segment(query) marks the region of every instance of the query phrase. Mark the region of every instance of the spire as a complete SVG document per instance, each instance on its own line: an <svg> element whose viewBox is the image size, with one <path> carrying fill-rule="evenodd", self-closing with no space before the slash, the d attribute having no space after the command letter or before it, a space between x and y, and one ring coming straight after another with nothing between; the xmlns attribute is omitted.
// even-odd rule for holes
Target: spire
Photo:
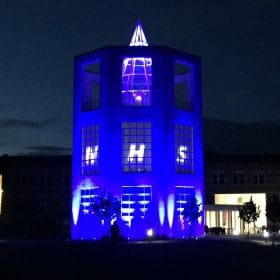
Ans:
<svg viewBox="0 0 280 280"><path fill-rule="evenodd" d="M144 33L140 21L138 21L134 32L130 43L129 46L148 46L148 44Z"/></svg>

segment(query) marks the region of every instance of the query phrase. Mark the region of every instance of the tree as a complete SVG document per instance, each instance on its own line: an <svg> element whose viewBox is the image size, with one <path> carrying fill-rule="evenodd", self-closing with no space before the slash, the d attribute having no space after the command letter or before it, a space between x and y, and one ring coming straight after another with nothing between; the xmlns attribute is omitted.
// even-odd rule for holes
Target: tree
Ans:
<svg viewBox="0 0 280 280"><path fill-rule="evenodd" d="M249 236L250 230L249 226L251 222L255 223L255 222L259 217L260 213L260 209L259 205L258 208L255 203L253 201L251 195L250 201L246 202L243 204L242 208L239 209L239 218L246 222L248 226L248 233L247 231L248 240L249 242Z"/></svg>
<svg viewBox="0 0 280 280"><path fill-rule="evenodd" d="M201 203L198 203L196 198L194 197L196 196L189 196L187 199L184 209L182 213L183 216L189 226L189 239L191 239L192 235L193 226L198 219L202 214L202 210L200 210Z"/></svg>
<svg viewBox="0 0 280 280"><path fill-rule="evenodd" d="M269 220L270 220L272 227L272 246L274 246L275 236L276 227L279 222L280 224L280 201L278 196L274 195L269 199L266 209L266 215Z"/></svg>
<svg viewBox="0 0 280 280"><path fill-rule="evenodd" d="M112 219L116 219L120 211L120 207L121 205L119 199L106 191L104 188L100 193L101 194L97 195L92 203L92 210L94 214L96 214L101 221L103 225L106 224L110 224L112 220Z"/></svg>

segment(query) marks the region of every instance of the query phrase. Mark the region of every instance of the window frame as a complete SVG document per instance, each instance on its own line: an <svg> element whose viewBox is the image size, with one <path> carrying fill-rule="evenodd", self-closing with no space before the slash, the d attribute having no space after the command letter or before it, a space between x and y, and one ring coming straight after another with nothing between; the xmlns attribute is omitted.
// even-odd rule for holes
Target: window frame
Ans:
<svg viewBox="0 0 280 280"><path fill-rule="evenodd" d="M99 164L100 146L99 142L100 136L100 131L99 124L90 124L92 125L83 126L82 129L82 148L81 153L82 151L81 160L81 171L82 175L88 175L95 174L99 173ZM95 158L93 164L92 164L88 162L93 160L94 159L87 159L86 156L86 150L89 146L93 149L95 149L96 145L98 147L97 154L97 158Z"/></svg>
<svg viewBox="0 0 280 280"><path fill-rule="evenodd" d="M194 174L194 131L193 126L188 125L184 124L175 124L175 167L176 173L180 174ZM181 146L185 147L189 147L189 151L184 151L186 154L186 158L182 158L180 154L179 150Z"/></svg>
<svg viewBox="0 0 280 280"><path fill-rule="evenodd" d="M127 173L135 173L152 172L152 129L151 122L123 122L122 125L122 172ZM135 144L135 148L139 149L141 145L145 145L144 147L143 162L138 162L138 156L136 160L132 156L132 160L128 160L131 146Z"/></svg>

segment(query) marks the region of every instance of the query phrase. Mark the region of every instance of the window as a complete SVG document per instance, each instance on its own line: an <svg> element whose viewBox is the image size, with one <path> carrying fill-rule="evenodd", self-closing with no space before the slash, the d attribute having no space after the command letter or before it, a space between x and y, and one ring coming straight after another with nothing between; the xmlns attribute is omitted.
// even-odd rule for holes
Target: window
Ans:
<svg viewBox="0 0 280 280"><path fill-rule="evenodd" d="M92 203L93 203L95 198L98 196L99 192L99 188L95 186L89 186L86 185L82 186L80 191L81 197L80 206L81 204L81 210L86 214L91 213L92 209Z"/></svg>
<svg viewBox="0 0 280 280"><path fill-rule="evenodd" d="M122 164L124 172L150 172L152 169L151 160L151 124L147 122L133 122L129 123L122 123Z"/></svg>
<svg viewBox="0 0 280 280"><path fill-rule="evenodd" d="M193 127L185 125L176 125L175 128L175 156L176 172L179 173L185 173L192 174L194 171L194 166L193 145Z"/></svg>
<svg viewBox="0 0 280 280"><path fill-rule="evenodd" d="M84 112L98 109L100 105L100 81L99 66L99 62L94 64L90 65L87 66L85 71L84 73L82 87L82 111Z"/></svg>
<svg viewBox="0 0 280 280"><path fill-rule="evenodd" d="M265 178L264 172L254 172L252 176L252 183L255 184L264 184Z"/></svg>
<svg viewBox="0 0 280 280"><path fill-rule="evenodd" d="M222 172L213 172L212 175L212 184L215 185L223 185L224 183L224 173Z"/></svg>
<svg viewBox="0 0 280 280"><path fill-rule="evenodd" d="M121 217L123 221L124 221L130 226L133 219L137 217L138 218L145 218L146 215L149 208L149 204L151 203L152 195L152 187L149 185L141 185L137 186L122 186L121 207Z"/></svg>
<svg viewBox="0 0 280 280"><path fill-rule="evenodd" d="M96 173L98 172L99 164L99 126L97 125L93 125L85 127L84 127L82 131L82 174L91 174Z"/></svg>
<svg viewBox="0 0 280 280"><path fill-rule="evenodd" d="M151 97L152 75L152 58L137 57L132 58L124 58L122 65L122 104L129 106L147 106L151 105Z"/></svg>
<svg viewBox="0 0 280 280"><path fill-rule="evenodd" d="M237 172L233 173L233 178L232 176L233 182L233 184L244 184L245 182L245 177L243 172Z"/></svg>
<svg viewBox="0 0 280 280"><path fill-rule="evenodd" d="M192 106L193 106L192 102L191 83L191 71L190 66L185 63L176 61L174 67L174 88L175 102L175 106L177 109L186 110L192 110Z"/></svg>
<svg viewBox="0 0 280 280"><path fill-rule="evenodd" d="M184 209L187 202L187 200L190 196L194 196L195 192L195 190L193 186L176 186L175 189L175 195L176 211L178 214L180 220L183 218L182 213Z"/></svg>

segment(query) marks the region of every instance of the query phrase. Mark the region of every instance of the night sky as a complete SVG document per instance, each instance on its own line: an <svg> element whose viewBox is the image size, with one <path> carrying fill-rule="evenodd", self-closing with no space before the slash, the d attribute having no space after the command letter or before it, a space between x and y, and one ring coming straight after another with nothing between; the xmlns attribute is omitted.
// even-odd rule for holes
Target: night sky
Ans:
<svg viewBox="0 0 280 280"><path fill-rule="evenodd" d="M108 45L128 45L138 19L142 22L145 34L150 45L166 45L201 56L202 61L204 117L240 122L253 122L267 120L279 121L280 83L280 37L279 0L237 0L233 1L203 0L184 1L174 0L169 1L159 0L123 0L97 1L51 0L11 1L2 0L0 10L0 32L1 36L0 53L0 154L37 153L71 153L73 80L73 56Z"/></svg>

